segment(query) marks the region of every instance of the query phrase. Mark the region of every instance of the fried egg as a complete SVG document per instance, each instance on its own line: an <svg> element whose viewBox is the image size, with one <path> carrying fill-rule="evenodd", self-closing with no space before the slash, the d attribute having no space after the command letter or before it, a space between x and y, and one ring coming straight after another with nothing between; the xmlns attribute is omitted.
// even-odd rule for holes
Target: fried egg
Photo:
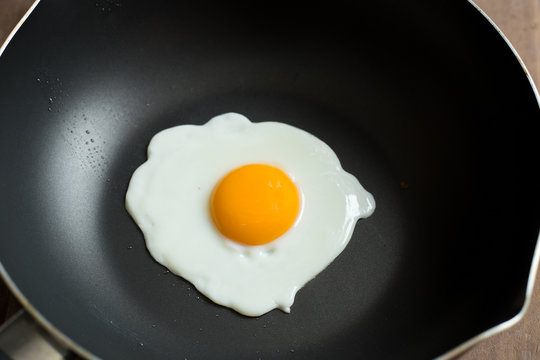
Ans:
<svg viewBox="0 0 540 360"><path fill-rule="evenodd" d="M343 251L350 239L358 219L370 216L375 209L375 201L354 176L343 170L335 153L322 141L305 131L283 123L273 122L254 123L238 113L228 113L213 118L204 125L181 125L161 131L152 138L147 151L148 159L133 174L126 194L126 208L143 233L147 248L155 260L191 283L203 294L214 302L248 316L259 316L276 308L289 313L297 291L324 269Z"/></svg>

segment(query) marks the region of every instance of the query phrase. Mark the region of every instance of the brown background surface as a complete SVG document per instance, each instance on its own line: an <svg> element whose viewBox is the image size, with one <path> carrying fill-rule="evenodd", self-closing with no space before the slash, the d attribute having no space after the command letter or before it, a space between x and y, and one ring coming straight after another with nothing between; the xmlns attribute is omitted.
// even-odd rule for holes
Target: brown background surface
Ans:
<svg viewBox="0 0 540 360"><path fill-rule="evenodd" d="M517 50L532 77L536 84L540 84L540 0L476 0L476 2L500 28ZM536 283L531 304L524 317L518 324L500 333L480 342L464 354L458 357L459 360L486 359L500 360L498 359L540 360L540 272L536 277ZM33 1L29 0L0 0L0 44L2 44L11 31L22 17ZM0 280L0 324L20 307Z"/></svg>

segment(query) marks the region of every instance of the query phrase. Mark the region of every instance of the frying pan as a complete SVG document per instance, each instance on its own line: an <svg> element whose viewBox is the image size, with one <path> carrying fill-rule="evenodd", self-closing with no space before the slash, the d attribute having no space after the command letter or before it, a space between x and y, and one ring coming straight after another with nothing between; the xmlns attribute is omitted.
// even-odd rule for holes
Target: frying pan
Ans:
<svg viewBox="0 0 540 360"><path fill-rule="evenodd" d="M3 279L38 321L74 351L84 356L114 359L396 358L415 359L450 355L453 348L503 322L513 321L525 304L529 273L535 274L538 256L534 256L540 224L540 192L536 175L539 158L540 110L532 83L504 39L471 3L464 1L367 2L159 1L94 0L90 1L47 0L38 5L0 57L0 163L4 166L0 182L2 196L0 256ZM333 147L346 171L353 173L378 201L374 216L359 222L347 249L324 271L299 291L290 315L276 310L256 318L244 317L205 298L186 281L167 272L147 252L142 235L125 210L124 197L131 174L145 160L148 141L159 130L181 124L203 124L212 117L232 110L256 121L280 121L305 129Z"/></svg>

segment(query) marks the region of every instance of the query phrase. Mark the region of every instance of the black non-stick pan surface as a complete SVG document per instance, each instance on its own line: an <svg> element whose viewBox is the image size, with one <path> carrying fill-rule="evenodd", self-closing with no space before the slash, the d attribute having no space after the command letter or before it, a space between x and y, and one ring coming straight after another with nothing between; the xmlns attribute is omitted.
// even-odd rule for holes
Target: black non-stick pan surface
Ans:
<svg viewBox="0 0 540 360"><path fill-rule="evenodd" d="M439 356L472 337L518 314L524 303L526 286L539 231L540 201L538 181L540 114L537 100L525 72L502 37L476 9L466 1L367 2L195 1L41 1L0 58L0 188L0 259L9 285L33 312L72 341L71 346L105 359L273 359L378 358L421 359ZM145 160L147 143L158 130L181 124L203 124L213 116L232 111L242 113L255 122L279 121L303 128L331 145L347 169L374 195L378 206L373 217L360 221L346 250L328 268L299 291L290 315L276 310L254 319L212 303L186 282L155 262L148 253L141 233L124 208L124 198L131 173Z"/></svg>

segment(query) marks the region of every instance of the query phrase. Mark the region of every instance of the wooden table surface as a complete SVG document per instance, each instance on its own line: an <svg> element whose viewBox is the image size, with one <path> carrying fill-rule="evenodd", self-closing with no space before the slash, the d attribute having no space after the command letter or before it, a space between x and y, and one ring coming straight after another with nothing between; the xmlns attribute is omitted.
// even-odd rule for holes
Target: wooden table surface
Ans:
<svg viewBox="0 0 540 360"><path fill-rule="evenodd" d="M476 4L480 6L500 28L517 50L532 77L536 84L540 84L540 0L475 0ZM540 360L540 271L536 278L536 284L531 303L523 319L514 326L479 343L465 353L458 357L459 360L497 360L508 359L531 360L535 359ZM32 3L32 0L0 0L0 45ZM20 307L10 295L4 285L0 281L0 324Z"/></svg>

